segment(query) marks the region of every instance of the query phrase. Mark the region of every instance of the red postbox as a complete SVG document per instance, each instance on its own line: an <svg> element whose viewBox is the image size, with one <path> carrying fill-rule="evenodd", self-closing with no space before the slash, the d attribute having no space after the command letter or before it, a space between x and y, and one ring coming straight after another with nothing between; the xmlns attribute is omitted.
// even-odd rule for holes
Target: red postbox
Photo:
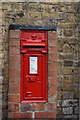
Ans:
<svg viewBox="0 0 80 120"><path fill-rule="evenodd" d="M47 102L47 51L48 53L47 48L47 32L45 31L39 31L33 30L35 31L29 30L22 30L21 33L21 102Z"/></svg>

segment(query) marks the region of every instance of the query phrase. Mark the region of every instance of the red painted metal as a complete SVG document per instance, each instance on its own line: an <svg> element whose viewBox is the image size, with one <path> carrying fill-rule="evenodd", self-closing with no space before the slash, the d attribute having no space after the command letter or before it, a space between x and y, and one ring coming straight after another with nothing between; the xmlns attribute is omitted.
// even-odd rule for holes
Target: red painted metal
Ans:
<svg viewBox="0 0 80 120"><path fill-rule="evenodd" d="M24 101L24 103L29 102L47 102L47 51L48 53L47 48L47 32L45 31L35 31L30 30L26 31L21 31L21 100L22 104Z"/></svg>

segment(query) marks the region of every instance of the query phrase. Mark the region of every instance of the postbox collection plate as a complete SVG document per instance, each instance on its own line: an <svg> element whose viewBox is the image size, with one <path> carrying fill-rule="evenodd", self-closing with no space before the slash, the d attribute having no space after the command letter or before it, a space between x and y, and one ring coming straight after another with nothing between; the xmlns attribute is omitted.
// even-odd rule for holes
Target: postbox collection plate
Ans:
<svg viewBox="0 0 80 120"><path fill-rule="evenodd" d="M36 31L28 30L24 31L25 30L21 31L21 102L47 102L47 32L45 31Z"/></svg>
<svg viewBox="0 0 80 120"><path fill-rule="evenodd" d="M37 61L37 57L35 56L30 56L30 74L37 74L38 70L37 65L38 64Z"/></svg>

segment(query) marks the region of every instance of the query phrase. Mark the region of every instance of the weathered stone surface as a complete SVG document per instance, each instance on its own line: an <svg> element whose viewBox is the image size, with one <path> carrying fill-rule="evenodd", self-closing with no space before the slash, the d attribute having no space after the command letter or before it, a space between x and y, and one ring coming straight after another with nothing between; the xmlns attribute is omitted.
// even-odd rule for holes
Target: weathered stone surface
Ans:
<svg viewBox="0 0 80 120"><path fill-rule="evenodd" d="M66 108L62 108L63 110L63 114L67 115L68 114L73 114L73 108L72 107L68 107Z"/></svg>
<svg viewBox="0 0 80 120"><path fill-rule="evenodd" d="M68 116L65 115L63 119L77 120L78 119L77 115L66 115Z"/></svg>
<svg viewBox="0 0 80 120"><path fill-rule="evenodd" d="M70 92L66 91L68 92L63 92L63 99L73 99L74 97L74 92Z"/></svg>
<svg viewBox="0 0 80 120"><path fill-rule="evenodd" d="M57 107L61 107L62 105L62 100L57 100Z"/></svg>
<svg viewBox="0 0 80 120"><path fill-rule="evenodd" d="M68 67L70 67L68 66L73 67L73 61L64 60L64 66Z"/></svg>
<svg viewBox="0 0 80 120"><path fill-rule="evenodd" d="M70 106L68 107L73 106L78 106L78 102L77 99L69 99L67 100L63 100L62 105L63 107L67 107Z"/></svg>
<svg viewBox="0 0 80 120"><path fill-rule="evenodd" d="M77 114L78 116L79 112L79 107L74 107L74 114Z"/></svg>
<svg viewBox="0 0 80 120"><path fill-rule="evenodd" d="M75 68L71 68L67 67L69 68L66 67L64 68L59 68L58 70L58 74L70 75L74 74L78 74L78 69L77 68L73 69Z"/></svg>

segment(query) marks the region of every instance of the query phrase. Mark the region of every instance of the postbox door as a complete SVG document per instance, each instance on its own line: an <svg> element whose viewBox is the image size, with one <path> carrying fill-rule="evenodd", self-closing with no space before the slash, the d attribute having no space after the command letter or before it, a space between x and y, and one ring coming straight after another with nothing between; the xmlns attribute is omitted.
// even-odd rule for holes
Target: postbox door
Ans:
<svg viewBox="0 0 80 120"><path fill-rule="evenodd" d="M46 102L47 100L47 31L35 31L29 30L27 31L21 31L21 102Z"/></svg>
<svg viewBox="0 0 80 120"><path fill-rule="evenodd" d="M24 99L30 100L31 99L35 99L33 100L39 99L43 99L44 98L43 91L44 91L43 84L44 80L43 79L43 61L44 55L36 55L38 54L34 55L30 55L24 54Z"/></svg>

